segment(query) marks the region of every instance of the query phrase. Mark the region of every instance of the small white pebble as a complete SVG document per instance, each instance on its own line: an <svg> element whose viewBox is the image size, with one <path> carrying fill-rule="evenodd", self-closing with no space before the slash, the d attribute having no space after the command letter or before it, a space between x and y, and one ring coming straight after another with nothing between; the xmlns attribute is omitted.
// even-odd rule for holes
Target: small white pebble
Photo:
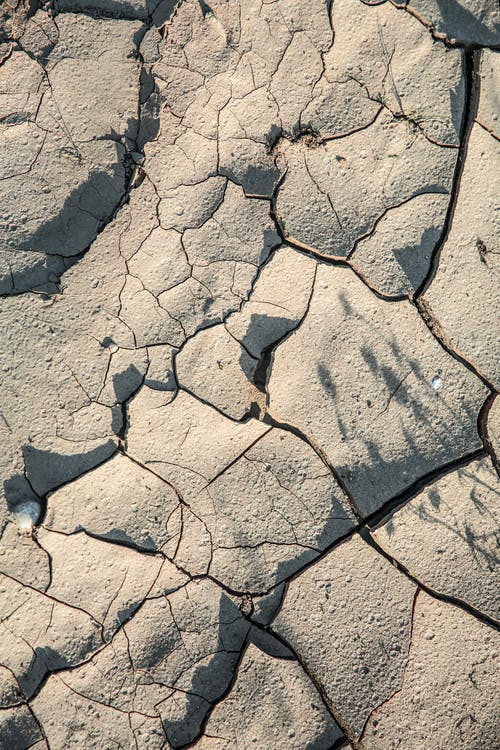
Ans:
<svg viewBox="0 0 500 750"><path fill-rule="evenodd" d="M27 530L31 529L38 520L41 512L41 507L39 503L35 501L26 501L16 506L13 510L13 515L16 523L20 529Z"/></svg>
<svg viewBox="0 0 500 750"><path fill-rule="evenodd" d="M442 387L442 380L440 376L436 375L435 375L432 380L432 387L437 391L441 389Z"/></svg>

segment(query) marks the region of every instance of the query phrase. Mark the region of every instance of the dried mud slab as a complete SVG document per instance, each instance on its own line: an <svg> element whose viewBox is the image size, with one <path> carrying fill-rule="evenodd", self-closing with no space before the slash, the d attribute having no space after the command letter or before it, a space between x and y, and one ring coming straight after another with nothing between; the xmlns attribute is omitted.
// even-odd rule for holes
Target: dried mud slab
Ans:
<svg viewBox="0 0 500 750"><path fill-rule="evenodd" d="M0 458L4 480L3 488L10 508L26 498L38 499L32 491L42 495L103 461L116 450L117 434L123 421L116 400L129 396L141 382L146 360L142 352L132 352L121 368L119 354L114 368L113 360L120 347L133 348L133 334L117 317L123 268L115 242L119 236L119 224L102 233L92 249L89 266L78 265L68 272L64 281L65 294L49 298L20 295L2 300L0 312L1 350L3 364L2 415L0 427L4 449Z"/></svg>
<svg viewBox="0 0 500 750"><path fill-rule="evenodd" d="M3 573L21 583L32 587L40 591L46 591L50 583L50 560L48 554L41 548L30 534L20 533L15 514L10 516L3 529L0 542L0 572Z"/></svg>
<svg viewBox="0 0 500 750"><path fill-rule="evenodd" d="M84 746L95 737L103 743L111 738L129 748L136 734L139 747L165 747L167 738L176 748L190 742L200 733L201 725L213 702L221 697L228 688L250 625L242 616L236 604L209 581L197 581L180 588L167 596L157 596L146 601L139 611L105 649L77 669L51 676L33 703L33 711L46 728L49 745L56 748L77 747L72 734L78 729L79 740ZM62 720L53 720L54 707L61 701L69 706Z"/></svg>
<svg viewBox="0 0 500 750"><path fill-rule="evenodd" d="M238 670L237 679L228 697L214 709L204 730L204 736L193 746L200 750L220 750L255 744L259 747L271 747L276 749L299 750L312 746L320 750L326 750L344 736L326 710L319 695L296 662L275 659L261 652L251 644L246 651Z"/></svg>
<svg viewBox="0 0 500 750"><path fill-rule="evenodd" d="M209 572L218 579L235 590L264 591L286 579L326 547L354 527L354 517L345 494L316 454L307 444L287 432L272 429L206 487L206 496L191 504L192 509L203 518L211 533L213 552Z"/></svg>
<svg viewBox="0 0 500 750"><path fill-rule="evenodd" d="M191 575L208 573L233 590L263 593L282 581L354 526L354 518L347 497L322 461L308 444L288 432L267 426L255 420L241 424L228 419L183 391L166 403L163 393L149 401L150 396L145 389L130 403L131 425L127 435L127 452L176 489L182 499L166 518L163 513L158 520L172 535L163 549ZM142 426L135 414L142 414Z"/></svg>
<svg viewBox="0 0 500 750"><path fill-rule="evenodd" d="M345 543L293 581L273 627L291 643L308 671L323 690L327 702L354 747L371 748L416 748L426 741L440 750L451 745L473 747L494 746L498 735L488 698L494 691L495 631L469 614L418 591L386 561L360 539Z"/></svg>
<svg viewBox="0 0 500 750"><path fill-rule="evenodd" d="M124 163L127 145L132 146L137 130L139 68L132 55L135 48L134 36L139 30L140 24L126 21L96 20L86 16L67 14L60 17L57 27L57 42L42 64L24 51L15 51L0 68L2 148L0 159L2 174L0 200L2 204L1 228L3 292L23 291L48 285L50 290L66 267L64 260L85 250L105 221L109 220L124 193L126 177Z"/></svg>
<svg viewBox="0 0 500 750"><path fill-rule="evenodd" d="M201 331L183 347L176 358L176 374L180 386L204 401L214 406L224 414L233 419L240 420L250 412L251 404L260 397L254 382L255 371L258 363L223 326L215 326Z"/></svg>
<svg viewBox="0 0 500 750"><path fill-rule="evenodd" d="M498 502L500 490L496 473L488 458L482 458L446 475L430 485L406 504L373 532L373 536L389 555L410 570L412 575L434 591L465 602L476 610L496 620L500 619L498 596Z"/></svg>
<svg viewBox="0 0 500 750"><path fill-rule="evenodd" d="M288 424L301 431L322 453L344 483L362 515L372 513L423 475L480 447L476 426L477 414L488 391L477 378L442 349L426 327L413 306L406 302L385 303L372 294L350 269L319 265L309 310L302 324L274 351L268 387L270 414L280 423Z"/></svg>
<svg viewBox="0 0 500 750"><path fill-rule="evenodd" d="M472 126L457 200L448 236L441 250L436 274L422 298L425 313L430 317L442 337L467 360L497 389L500 381L500 346L494 325L500 300L500 263L498 207L498 192L495 185L500 161L500 143L496 134L481 125L482 119L496 126L496 122L490 119L495 100L491 90L500 77L500 57L499 53L485 52L481 58L481 89L477 119Z"/></svg>
<svg viewBox="0 0 500 750"><path fill-rule="evenodd" d="M149 717L133 711L129 713L117 710L105 704L98 704L68 687L63 677L57 675L50 678L48 682L51 693L49 698L44 690L34 701L33 713L43 726L50 748L61 750L68 748L72 750L81 747L104 747L108 744L132 750L134 748L158 750L165 748L165 736L158 718ZM57 707L61 704L65 706L63 722L57 718Z"/></svg>
<svg viewBox="0 0 500 750"><path fill-rule="evenodd" d="M87 608L93 619L102 625L104 637L107 641L124 620L128 619L144 600L157 580L163 561L161 557L145 556L134 550L111 545L79 533L65 537L53 532L42 530L38 537L41 547L47 551L51 560L51 581L46 593L64 603L82 609Z"/></svg>
<svg viewBox="0 0 500 750"><path fill-rule="evenodd" d="M103 643L99 625L90 614L79 608L67 605L42 593L16 582L5 575L1 575L2 619L0 626L2 632L1 643L0 663L8 669L15 678L18 698L30 698L45 678L47 672L72 666L84 660ZM7 706L11 702L7 694Z"/></svg>
<svg viewBox="0 0 500 750"><path fill-rule="evenodd" d="M351 266L370 282L378 292L389 297L396 297L413 294L421 285L427 276L433 254L442 234L443 218L448 211L449 199L448 194L422 193L399 206L388 210L376 224L372 232L357 243L351 257Z"/></svg>
<svg viewBox="0 0 500 750"><path fill-rule="evenodd" d="M301 125L309 134L279 143L277 163L285 174L277 192L276 212L285 237L297 244L327 256L350 257L359 242L375 233L386 235L384 243L374 237L359 255L358 264L365 270L370 281L392 296L417 289L427 272L432 248L444 226L455 165L463 111L464 83L461 53L434 42L414 18L398 13L390 3L372 7L353 0L332 7L332 25L335 31L335 42L324 56L324 70L315 87L312 100L301 115ZM363 253L376 257L378 265L371 279L369 261ZM404 239L409 223L415 238L408 247ZM418 196L427 196L426 211L418 210Z"/></svg>
<svg viewBox="0 0 500 750"><path fill-rule="evenodd" d="M498 722L490 698L495 695L495 635L491 628L459 609L434 599L420 591L415 604L411 646L401 689L371 714L363 735L363 745L369 750L386 750L401 747L416 750L425 742L440 750L451 746L476 748L493 747L498 743Z"/></svg>
<svg viewBox="0 0 500 750"><path fill-rule="evenodd" d="M478 70L479 82L480 89L479 94L478 110L474 120L494 136L499 138L498 111L499 107L498 96L498 82L500 75L499 53L492 50L483 49L480 54Z"/></svg>
<svg viewBox="0 0 500 750"><path fill-rule="evenodd" d="M225 325L230 334L235 337L250 354L257 359L267 350L298 325L307 311L313 287L316 270L316 264L313 259L295 251L291 247L283 246L274 252L269 261L261 270L248 301L244 302L240 310L228 317Z"/></svg>
<svg viewBox="0 0 500 750"><path fill-rule="evenodd" d="M321 688L327 702L348 738L358 739L372 711L399 690L402 684L411 638L413 600L418 588L356 535L343 543L299 576L290 584L282 608L272 625L273 630L286 639L299 655L302 663Z"/></svg>
<svg viewBox="0 0 500 750"><path fill-rule="evenodd" d="M370 234L378 220L390 209L395 209L422 194L446 194L450 192L457 153L455 148L444 149L430 142L404 119L397 119L383 112L370 127L338 140L327 141L313 148L302 141L285 143L280 147L286 175L277 195L276 209L286 240L329 257L346 257L352 252L357 242ZM433 221L440 227L444 225L446 206L444 201L437 200L432 205L430 227L419 223L422 231L433 228ZM397 247L402 210L392 226L391 238ZM426 270L425 256L415 261ZM419 173L414 178L411 162ZM372 152L377 154L376 159L369 159ZM418 267L417 275L422 276L422 271ZM423 163L426 167L425 172L421 172ZM386 230L391 229L390 224L386 223Z"/></svg>
<svg viewBox="0 0 500 750"><path fill-rule="evenodd" d="M50 495L44 527L67 535L82 530L100 538L118 542L129 543L137 548L151 551L160 550L170 538L164 523L179 504L178 496L173 488L159 477L145 470L122 454L117 454L112 459L61 488Z"/></svg>

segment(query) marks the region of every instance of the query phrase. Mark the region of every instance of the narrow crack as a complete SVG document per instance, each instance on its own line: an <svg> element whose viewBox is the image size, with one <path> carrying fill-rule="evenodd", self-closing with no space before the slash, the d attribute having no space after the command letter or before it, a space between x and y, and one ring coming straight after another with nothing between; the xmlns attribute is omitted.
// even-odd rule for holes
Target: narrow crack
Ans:
<svg viewBox="0 0 500 750"><path fill-rule="evenodd" d="M495 450L492 439L489 434L488 429L488 421L491 409L497 397L499 397L497 393L492 392L485 401L478 415L478 432L486 452L489 456L496 471L500 478L500 455L497 456Z"/></svg>
<svg viewBox="0 0 500 750"><path fill-rule="evenodd" d="M428 329L436 341L444 351L468 370L480 380L491 392L495 393L497 389L473 362L455 348L433 314L432 309L428 302L421 297L410 302L416 309Z"/></svg>
<svg viewBox="0 0 500 750"><path fill-rule="evenodd" d="M374 714L379 711L382 707L390 702L395 696L403 691L406 676L411 655L411 651L413 644L415 617L415 611L418 597L421 591L421 590L418 586L413 597L411 616L411 620L408 650L408 654L404 668L400 687L379 704L371 710L364 724L359 737L360 744L363 745L363 738L369 723Z"/></svg>

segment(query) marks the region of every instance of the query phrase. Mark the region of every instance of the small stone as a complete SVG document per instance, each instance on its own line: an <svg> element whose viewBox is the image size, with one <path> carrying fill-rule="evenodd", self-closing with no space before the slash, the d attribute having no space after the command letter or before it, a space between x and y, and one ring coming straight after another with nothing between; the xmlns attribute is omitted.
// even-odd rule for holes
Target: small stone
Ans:
<svg viewBox="0 0 500 750"><path fill-rule="evenodd" d="M21 503L14 508L13 513L16 522L19 528L23 530L30 530L37 522L41 513L41 505L36 501L28 501Z"/></svg>
<svg viewBox="0 0 500 750"><path fill-rule="evenodd" d="M442 379L437 375L433 377L432 382L432 387L437 391L441 390L442 386Z"/></svg>

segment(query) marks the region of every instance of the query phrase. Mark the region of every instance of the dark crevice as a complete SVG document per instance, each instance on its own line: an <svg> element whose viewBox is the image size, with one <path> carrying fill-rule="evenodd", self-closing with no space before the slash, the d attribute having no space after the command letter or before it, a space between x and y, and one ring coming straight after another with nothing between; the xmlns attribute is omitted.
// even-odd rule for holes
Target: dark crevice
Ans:
<svg viewBox="0 0 500 750"><path fill-rule="evenodd" d="M365 518L362 525L373 529L378 526L381 522L388 520L391 515L402 507L425 489L445 476L479 459L484 458L485 454L484 449L477 449L469 454L442 465L421 477L408 488L403 491L389 500L380 508Z"/></svg>
<svg viewBox="0 0 500 750"><path fill-rule="evenodd" d="M267 374L271 363L272 354L275 347L279 345L286 335L286 334L277 341L274 342L264 349L261 354L254 372L253 381L255 385L261 392L266 393Z"/></svg>
<svg viewBox="0 0 500 750"><path fill-rule="evenodd" d="M118 445L119 450L123 451L126 444L126 436L129 425L128 410L128 404L132 401L143 386L147 377L149 366L149 358L148 361L148 365L145 370L138 385L126 399L116 404L120 407L121 419L121 425L117 433Z"/></svg>
<svg viewBox="0 0 500 750"><path fill-rule="evenodd" d="M488 422L490 411L498 395L497 393L491 393L483 404L478 416L478 431L484 446L485 451L487 452L497 473L500 478L500 456L496 455L494 447L488 431Z"/></svg>
<svg viewBox="0 0 500 750"><path fill-rule="evenodd" d="M314 566L336 548L351 538L357 533L369 533L383 522L389 520L390 516L402 507L410 500L442 477L467 465L473 461L484 457L485 453L482 448L457 460L444 465L420 478L404 491L390 499L380 508L360 521L345 533L337 538L330 544L320 551L315 558L306 563L284 580L286 588L293 581L302 575L305 571ZM274 615L273 619L277 616L286 598L286 591ZM261 595L267 595L276 587L274 586ZM244 592L234 592L240 595Z"/></svg>
<svg viewBox="0 0 500 750"><path fill-rule="evenodd" d="M473 52L477 50L488 49L495 51L500 51L500 44L483 45L473 42L468 43L464 42L460 42L448 36L443 32L438 32L432 24L432 22L428 21L413 8L410 4L410 0L405 0L405 3L400 0L390 0L391 4L396 10L408 13L426 28L434 41L441 43L446 47L450 49L462 49L468 52ZM384 0L361 0L367 5L378 5L386 1ZM444 7L446 10L448 3L444 2Z"/></svg>
<svg viewBox="0 0 500 750"><path fill-rule="evenodd" d="M353 747L345 737L341 737L327 750L348 750L349 748L353 748Z"/></svg>

